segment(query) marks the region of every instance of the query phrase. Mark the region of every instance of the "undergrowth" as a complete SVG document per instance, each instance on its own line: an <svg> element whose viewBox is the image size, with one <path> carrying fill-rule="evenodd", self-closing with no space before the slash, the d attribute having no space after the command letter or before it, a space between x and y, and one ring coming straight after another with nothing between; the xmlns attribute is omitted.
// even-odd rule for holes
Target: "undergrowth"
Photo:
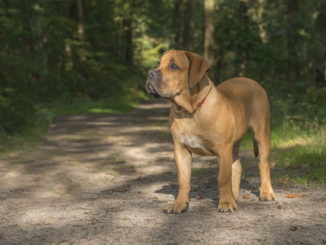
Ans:
<svg viewBox="0 0 326 245"><path fill-rule="evenodd" d="M321 125L312 127L302 126L295 122L273 122L271 129L271 150L270 161L274 167L278 177L280 178L289 177L294 183L307 185L314 182L324 184L326 183L326 127ZM251 131L245 137L240 148L247 150L253 150Z"/></svg>
<svg viewBox="0 0 326 245"><path fill-rule="evenodd" d="M88 97L82 97L73 99L71 102L67 103L60 101L51 102L46 104L40 105L38 107L35 114L24 129L20 130L13 134L9 135L2 131L0 131L0 154L6 153L10 151L14 151L28 147L43 135L47 134L49 126L54 117L61 115L88 114L93 113L121 113L129 110L138 104L140 100L146 99L147 97L143 91L135 89L130 93L118 93L108 96L108 98L98 100L94 100Z"/></svg>

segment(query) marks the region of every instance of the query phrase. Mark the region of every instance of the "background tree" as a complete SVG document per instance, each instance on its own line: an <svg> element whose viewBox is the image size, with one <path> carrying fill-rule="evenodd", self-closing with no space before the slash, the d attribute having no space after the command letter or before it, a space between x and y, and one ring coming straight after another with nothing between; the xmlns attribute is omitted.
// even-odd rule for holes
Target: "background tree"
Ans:
<svg viewBox="0 0 326 245"><path fill-rule="evenodd" d="M0 65L0 134L12 134L48 116L43 113L51 111L55 103L65 105L81 99L91 101L113 100L118 101L139 96L143 90L143 82L147 70L155 66L162 52L170 48L194 51L204 55L213 65L211 73L213 80L217 83L234 76L244 75L258 80L269 92L273 109L282 118L296 115L308 122L316 124L325 122L326 112L326 103L324 98L326 74L326 33L324 25L326 21L326 2L317 0L277 0L273 1L259 0L154 0L149 1L131 0L86 1L82 0L50 1L4 0L0 2ZM117 98L117 94L124 95Z"/></svg>
<svg viewBox="0 0 326 245"><path fill-rule="evenodd" d="M193 7L193 1L191 0L185 0L184 12L183 17L184 18L183 22L183 31L182 44L182 48L185 50L189 50L193 48L192 46L193 40L192 36L194 24L193 21L193 13L192 15Z"/></svg>
<svg viewBox="0 0 326 245"><path fill-rule="evenodd" d="M214 10L215 5L215 1L213 0L206 0L204 1L205 21L205 29L204 50L204 56L211 64L215 64L215 57L216 45L214 37L214 16L215 8Z"/></svg>

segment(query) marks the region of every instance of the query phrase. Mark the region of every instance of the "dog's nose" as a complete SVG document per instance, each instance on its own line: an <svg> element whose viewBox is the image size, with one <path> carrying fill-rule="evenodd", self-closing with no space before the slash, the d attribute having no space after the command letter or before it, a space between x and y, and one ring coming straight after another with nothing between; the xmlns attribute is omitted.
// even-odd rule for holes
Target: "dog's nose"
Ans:
<svg viewBox="0 0 326 245"><path fill-rule="evenodd" d="M150 70L148 73L148 76L151 78L155 78L157 74L157 70L153 69L154 70Z"/></svg>

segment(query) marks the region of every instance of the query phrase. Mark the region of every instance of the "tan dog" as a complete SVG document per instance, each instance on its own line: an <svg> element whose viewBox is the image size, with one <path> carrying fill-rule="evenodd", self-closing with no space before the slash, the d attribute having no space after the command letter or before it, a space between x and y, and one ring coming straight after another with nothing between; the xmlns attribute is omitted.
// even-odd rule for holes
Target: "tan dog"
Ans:
<svg viewBox="0 0 326 245"><path fill-rule="evenodd" d="M240 142L249 127L254 132L254 150L256 155L260 152L260 161L259 165L261 181L260 194L260 200L274 200L275 196L272 187L270 177L270 166L268 160L270 148L269 137L269 103L265 90L256 82L247 78L234 78L215 86L206 73L211 66L207 61L197 54L185 51L172 50L164 53L161 58L159 67L149 72L146 83L147 92L156 97L168 98L172 103L169 120L174 143L174 152L178 173L179 192L174 203L170 204L165 208L165 212L181 213L188 208L189 199L192 157L192 153L209 156L217 155L219 159L219 172L218 176L219 198L218 211L223 212L231 212L237 209L237 200L239 192L242 168L239 158L239 150Z"/></svg>

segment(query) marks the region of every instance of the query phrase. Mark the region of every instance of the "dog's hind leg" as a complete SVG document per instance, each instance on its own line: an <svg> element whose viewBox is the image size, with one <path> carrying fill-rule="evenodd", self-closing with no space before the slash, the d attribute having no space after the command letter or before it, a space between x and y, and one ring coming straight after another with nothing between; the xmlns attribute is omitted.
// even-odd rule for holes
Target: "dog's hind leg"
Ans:
<svg viewBox="0 0 326 245"><path fill-rule="evenodd" d="M258 145L259 153L259 159L260 157L259 165L261 182L260 191L260 198L258 198L262 201L266 201L275 200L275 195L272 187L270 175L270 164L268 158L269 158L270 148L270 135L269 122L268 120L264 121L266 122L262 121L253 127L254 134L254 138Z"/></svg>
<svg viewBox="0 0 326 245"><path fill-rule="evenodd" d="M233 150L232 154L233 154L232 173L232 189L233 195L236 201L238 199L240 187L241 179L242 167L239 156L240 141L239 141L233 145Z"/></svg>

